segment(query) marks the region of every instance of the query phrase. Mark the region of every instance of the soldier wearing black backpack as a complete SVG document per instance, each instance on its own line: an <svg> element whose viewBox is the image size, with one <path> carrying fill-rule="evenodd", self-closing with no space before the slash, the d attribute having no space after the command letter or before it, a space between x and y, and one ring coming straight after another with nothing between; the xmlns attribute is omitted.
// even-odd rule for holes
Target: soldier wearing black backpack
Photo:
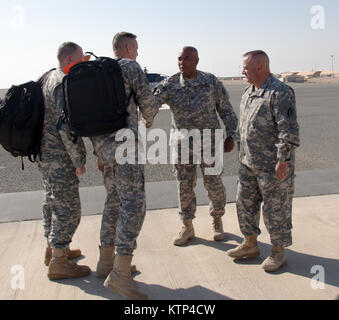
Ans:
<svg viewBox="0 0 339 320"><path fill-rule="evenodd" d="M139 109L146 122L146 126L150 127L160 107L152 93L147 79L139 64L135 61L138 54L138 43L134 34L123 32L117 34L113 40L113 51L121 69L126 93L126 100L128 116L126 129L108 134L90 137L99 160L103 166L103 174L107 195L102 221L100 236L100 257L97 269L97 275L101 274L107 276L104 286L128 299L147 299L147 295L141 292L131 276L131 264L133 252L136 248L136 241L141 229L144 219L146 210L144 176L144 165L139 163L137 157L130 163L120 164L115 152L122 143L117 141L117 135L132 134L135 148L135 154L138 154L138 131Z"/></svg>
<svg viewBox="0 0 339 320"><path fill-rule="evenodd" d="M59 68L50 72L45 79L42 89L45 106L45 111L41 145L41 157L38 161L39 170L42 174L43 183L45 191L45 198L43 202L43 217L45 233L48 244L45 257L45 264L49 266L48 275L50 280L69 278L76 278L88 275L90 271L89 267L78 265L68 260L81 256L80 250L70 250L69 245L80 221L81 215L81 209L79 191L79 176L85 173L86 151L81 137L74 143L67 124L61 132L57 128L57 124L64 106L64 98L62 84L64 76L63 68L83 60L83 53L80 46L69 41L60 46L58 52Z"/></svg>

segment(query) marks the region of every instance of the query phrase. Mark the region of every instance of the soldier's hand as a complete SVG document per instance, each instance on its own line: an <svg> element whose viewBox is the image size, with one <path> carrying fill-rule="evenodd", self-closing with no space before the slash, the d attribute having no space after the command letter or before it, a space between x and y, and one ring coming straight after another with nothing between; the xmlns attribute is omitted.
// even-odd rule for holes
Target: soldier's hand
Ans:
<svg viewBox="0 0 339 320"><path fill-rule="evenodd" d="M98 159L97 163L98 167L98 170L102 172L103 172L103 165L99 159Z"/></svg>
<svg viewBox="0 0 339 320"><path fill-rule="evenodd" d="M151 128L153 123L152 122L150 123L151 122L146 122L146 128Z"/></svg>
<svg viewBox="0 0 339 320"><path fill-rule="evenodd" d="M288 166L287 162L278 162L275 169L277 179L280 181L284 180L286 178L287 174L287 166Z"/></svg>
<svg viewBox="0 0 339 320"><path fill-rule="evenodd" d="M145 118L143 117L141 117L142 122L145 124L146 128L151 128L153 123L153 121L151 122L147 122Z"/></svg>
<svg viewBox="0 0 339 320"><path fill-rule="evenodd" d="M230 136L229 138L228 136L224 142L224 152L227 153L231 152L234 148L235 144L233 138Z"/></svg>
<svg viewBox="0 0 339 320"><path fill-rule="evenodd" d="M76 168L76 175L79 177L85 174L86 173L86 169L85 166L80 167Z"/></svg>

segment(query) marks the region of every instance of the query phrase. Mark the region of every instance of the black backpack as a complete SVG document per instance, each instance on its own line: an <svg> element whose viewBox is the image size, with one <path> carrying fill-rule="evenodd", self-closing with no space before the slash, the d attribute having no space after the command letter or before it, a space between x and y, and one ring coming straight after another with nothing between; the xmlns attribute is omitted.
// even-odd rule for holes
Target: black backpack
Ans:
<svg viewBox="0 0 339 320"><path fill-rule="evenodd" d="M84 62L80 62L71 68L69 74L63 78L63 88L65 100L64 109L62 116L62 120L67 122L70 128L71 134L75 137L91 137L115 132L123 128L127 128L127 119L128 115L126 101L126 96L122 72L117 60L105 57L96 57L96 60Z"/></svg>
<svg viewBox="0 0 339 320"><path fill-rule="evenodd" d="M35 162L40 153L42 132L44 117L44 101L42 91L43 82L50 71L46 73L37 81L32 81L19 85L14 85L8 90L0 104L0 145L14 157L27 157L31 162ZM22 158L22 170L24 168Z"/></svg>

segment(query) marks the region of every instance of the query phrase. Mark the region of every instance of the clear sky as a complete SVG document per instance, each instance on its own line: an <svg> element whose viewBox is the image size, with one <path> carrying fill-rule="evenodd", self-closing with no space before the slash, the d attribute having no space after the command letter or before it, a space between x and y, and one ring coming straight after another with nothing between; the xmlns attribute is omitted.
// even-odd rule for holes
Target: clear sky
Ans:
<svg viewBox="0 0 339 320"><path fill-rule="evenodd" d="M334 68L339 70L339 0L287 0L283 1L269 0L231 0L127 0L123 1L107 0L44 0L0 0L1 57L0 62L0 88L7 88L11 85L34 80L45 71L57 65L56 54L58 46L65 41L73 41L81 45L84 50L89 50L100 56L112 56L112 38L117 31L128 31L138 35L139 49L138 63L150 71L171 75L178 72L177 54L184 45L193 45L199 50L200 58L199 70L211 72L218 76L239 76L243 53L256 49L264 49L270 55L272 72L294 71L327 70L331 69L331 55L334 55ZM319 11L311 12L311 8L319 4L324 10L324 21Z"/></svg>

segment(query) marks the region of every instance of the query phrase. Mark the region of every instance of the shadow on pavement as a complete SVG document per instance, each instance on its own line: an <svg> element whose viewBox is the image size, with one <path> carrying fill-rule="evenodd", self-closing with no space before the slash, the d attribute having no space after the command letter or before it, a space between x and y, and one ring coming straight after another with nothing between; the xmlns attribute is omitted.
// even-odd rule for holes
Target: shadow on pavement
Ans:
<svg viewBox="0 0 339 320"><path fill-rule="evenodd" d="M275 275L279 275L287 272L290 273L308 278L311 280L313 278L317 279L316 275L319 272L313 273L311 271L311 269L316 266L320 266L324 268L325 276L324 283L330 285L334 286L339 288L339 259L326 258L298 252L287 248L285 251L287 262L282 268L277 271L269 274ZM246 259L234 260L234 263L239 264L249 264L253 265L257 264L260 268L260 264L270 255L272 246L269 244L259 242L259 246L261 254L259 258L252 258Z"/></svg>
<svg viewBox="0 0 339 320"><path fill-rule="evenodd" d="M217 241L205 239L204 238L196 237L187 243L183 245L177 247L183 247L196 246L201 245L211 247L222 251L226 253L227 250L232 249L238 245L231 244L226 242L235 241L240 244L242 240L242 238L236 235L229 233L225 233L225 239L221 241Z"/></svg>
<svg viewBox="0 0 339 320"><path fill-rule="evenodd" d="M339 288L339 259L326 258L298 252L286 248L285 253L288 262L280 269L276 272L270 274L273 276L289 273L305 277L311 280L317 279L316 274L311 272L314 266L320 266L324 268L325 274L324 283ZM153 284L149 285L136 281L140 289L149 295L149 299L154 300L214 300L231 300L231 298L210 290L199 285L186 289L184 288L172 289L159 285ZM104 279L100 279L95 276L95 271L90 276L79 279L75 279L55 281L61 284L74 286L78 287L86 293L91 295L113 300L123 300L121 296L113 293L103 286ZM242 238L234 234L226 233L225 240L218 242L197 237L182 247L201 245L211 247L224 252L235 247L237 245L226 243L229 241L242 242ZM241 265L257 265L260 269L260 265L270 254L272 246L269 244L259 242L259 246L261 254L259 258L254 258L234 260L234 263ZM133 277L136 279L138 273Z"/></svg>
<svg viewBox="0 0 339 320"><path fill-rule="evenodd" d="M198 285L187 289L184 288L172 289L159 285L154 285L156 284L149 285L136 281L141 291L148 294L150 300L225 300L232 300L230 298L220 294ZM58 280L54 282L64 285L76 286L87 294L95 296L99 296L106 299L115 300L125 300L122 296L115 294L103 286L103 284L105 279L100 279L95 276L95 272L85 278L75 279Z"/></svg>
<svg viewBox="0 0 339 320"><path fill-rule="evenodd" d="M150 299L155 300L233 300L228 297L208 289L199 285L185 289L185 288L172 289L162 286L153 284L149 285L138 283L139 288L148 294Z"/></svg>

